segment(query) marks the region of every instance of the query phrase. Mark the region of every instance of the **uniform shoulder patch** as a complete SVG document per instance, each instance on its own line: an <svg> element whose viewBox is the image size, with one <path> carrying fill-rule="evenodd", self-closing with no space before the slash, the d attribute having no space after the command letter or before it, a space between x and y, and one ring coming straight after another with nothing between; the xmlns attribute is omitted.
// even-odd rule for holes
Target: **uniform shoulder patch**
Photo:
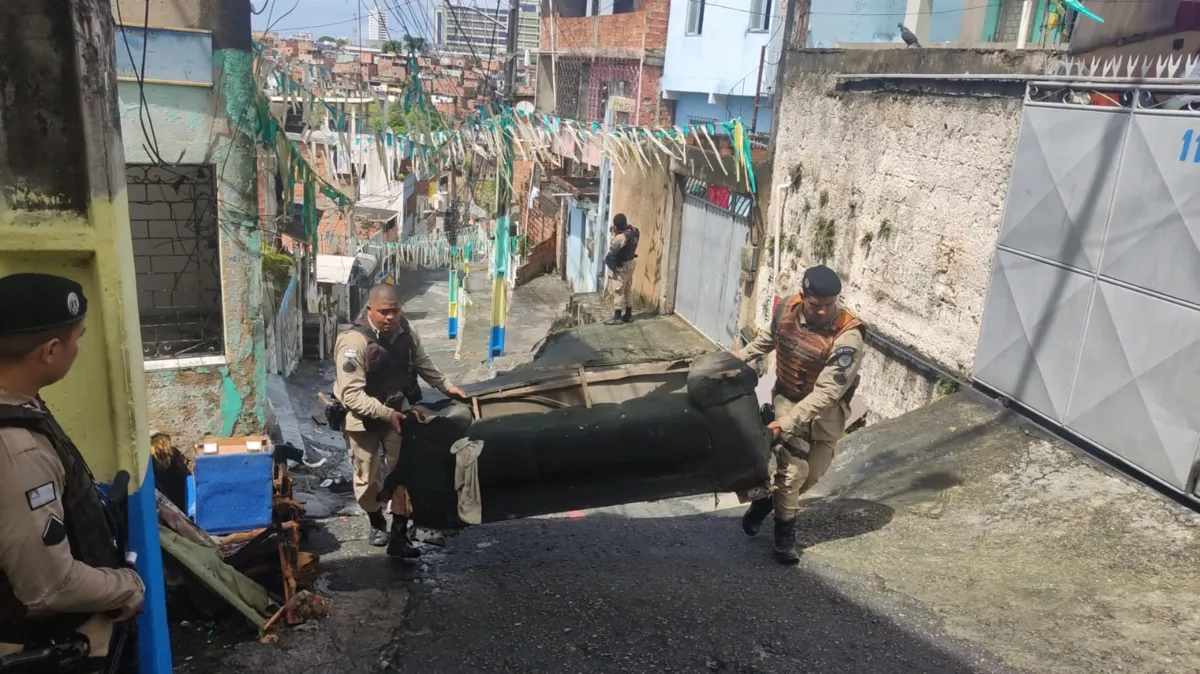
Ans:
<svg viewBox="0 0 1200 674"><path fill-rule="evenodd" d="M358 357L358 349L347 349L343 351L343 357L352 359Z"/></svg>
<svg viewBox="0 0 1200 674"><path fill-rule="evenodd" d="M49 482L27 491L26 496L29 507L31 511L39 509L56 501L58 499L56 486L53 482Z"/></svg>
<svg viewBox="0 0 1200 674"><path fill-rule="evenodd" d="M833 358L837 366L841 368L847 368L852 364L857 351L854 347L846 346L836 348L833 354Z"/></svg>
<svg viewBox="0 0 1200 674"><path fill-rule="evenodd" d="M43 542L46 547L53 547L58 545L65 541L67 537L67 530L63 521L57 515L52 515L47 521L42 533L42 538Z"/></svg>
<svg viewBox="0 0 1200 674"><path fill-rule="evenodd" d="M352 374L357 371L357 367L352 360L346 360L342 366L342 371L348 374Z"/></svg>

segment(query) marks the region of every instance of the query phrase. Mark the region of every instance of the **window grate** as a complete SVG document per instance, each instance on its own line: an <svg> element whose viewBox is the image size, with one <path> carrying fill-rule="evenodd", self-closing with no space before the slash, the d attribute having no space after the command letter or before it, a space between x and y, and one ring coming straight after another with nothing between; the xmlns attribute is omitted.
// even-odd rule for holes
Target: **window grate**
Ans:
<svg viewBox="0 0 1200 674"><path fill-rule="evenodd" d="M214 169L212 165L177 165L163 166L131 164L126 167L127 188L144 359L151 360L221 355L224 351L220 242Z"/></svg>

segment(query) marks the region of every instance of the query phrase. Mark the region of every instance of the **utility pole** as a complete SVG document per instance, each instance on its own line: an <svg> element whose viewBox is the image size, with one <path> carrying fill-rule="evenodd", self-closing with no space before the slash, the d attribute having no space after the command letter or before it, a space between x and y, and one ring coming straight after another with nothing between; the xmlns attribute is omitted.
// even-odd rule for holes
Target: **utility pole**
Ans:
<svg viewBox="0 0 1200 674"><path fill-rule="evenodd" d="M518 41L520 0L510 0L508 22L506 58L505 85L502 95L502 108L497 116L501 125L501 137L503 145L498 155L496 183L497 206L495 236L493 293L492 302L492 327L489 342L489 362L504 353L505 320L507 309L507 275L513 271L509 269L511 236L510 225L510 208L511 194L508 183L512 178L512 168L514 156L511 138L504 127L504 112L513 103L517 71L516 56Z"/></svg>

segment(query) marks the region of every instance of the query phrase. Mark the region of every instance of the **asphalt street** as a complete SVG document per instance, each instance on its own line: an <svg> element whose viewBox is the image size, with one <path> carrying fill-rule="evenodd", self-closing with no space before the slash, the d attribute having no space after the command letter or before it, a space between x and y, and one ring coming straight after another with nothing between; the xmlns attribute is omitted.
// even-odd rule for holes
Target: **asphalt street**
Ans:
<svg viewBox="0 0 1200 674"><path fill-rule="evenodd" d="M456 672L987 672L1011 671L977 650L961 645L940 632L937 618L867 578L848 576L804 559L798 568L780 567L769 558L770 525L755 539L748 539L739 529L740 508L712 512L712 497L627 506L584 513L474 527L453 536L444 552L428 554L411 583L408 607L386 671L411 673ZM805 515L805 543L866 532L885 525L891 510L867 501L848 500L829 504Z"/></svg>

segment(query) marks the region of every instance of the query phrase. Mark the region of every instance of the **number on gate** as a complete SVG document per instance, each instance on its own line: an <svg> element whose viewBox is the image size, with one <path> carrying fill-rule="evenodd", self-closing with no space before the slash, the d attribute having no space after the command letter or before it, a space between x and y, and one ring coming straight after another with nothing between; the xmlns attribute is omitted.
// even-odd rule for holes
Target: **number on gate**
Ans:
<svg viewBox="0 0 1200 674"><path fill-rule="evenodd" d="M1189 128L1183 135L1182 141L1182 149L1180 155L1180 162L1186 162L1193 146L1195 146L1195 152L1192 161L1195 163L1200 163L1200 134Z"/></svg>

